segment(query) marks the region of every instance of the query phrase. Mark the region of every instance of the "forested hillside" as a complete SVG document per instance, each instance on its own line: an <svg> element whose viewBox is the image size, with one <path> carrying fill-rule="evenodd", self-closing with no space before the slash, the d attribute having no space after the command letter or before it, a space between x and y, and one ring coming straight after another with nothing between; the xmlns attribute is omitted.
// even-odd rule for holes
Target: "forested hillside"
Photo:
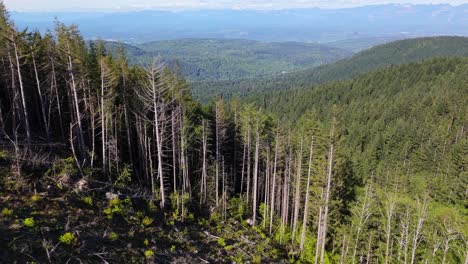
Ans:
<svg viewBox="0 0 468 264"><path fill-rule="evenodd" d="M464 37L433 37L431 38L421 38L402 40L374 47L368 50L365 50L347 59L344 59L332 64L325 65L309 70L294 72L273 77L214 82L198 82L193 84L193 92L196 97L203 100L207 100L214 95L219 94L226 98L234 96L244 96L253 93L268 92L293 88L306 88L312 85L337 80L344 80L356 75L368 72L378 68L390 65L396 65L418 61L435 57L439 57L468 56L468 38Z"/></svg>
<svg viewBox="0 0 468 264"><path fill-rule="evenodd" d="M344 143L358 174L365 175L380 169L382 174L393 167L401 169L402 163L410 163L405 174L417 174L412 179L422 177L424 185L429 184L440 202L467 206L466 189L468 182L464 169L466 158L465 128L468 115L468 58L452 58L450 59L434 59L418 63L383 68L347 81L329 83L307 89L288 90L262 95L253 99L256 104L285 122L295 123L306 111L313 111L324 121L336 117L339 124L343 127ZM448 179L452 169L457 170L461 168L457 179ZM463 161L457 161L455 157L463 157Z"/></svg>
<svg viewBox="0 0 468 264"><path fill-rule="evenodd" d="M353 54L343 49L330 47L324 45L293 42L273 43L233 39L229 40L217 39L181 39L177 40L159 41L141 44L129 45L124 45L130 63L146 66L151 64L153 58L158 56L172 68L179 67L180 74L190 81L225 80L231 80L273 75L281 73L307 69L337 61ZM111 51L117 51L121 44L113 42L105 42L106 47Z"/></svg>
<svg viewBox="0 0 468 264"><path fill-rule="evenodd" d="M277 92L247 101L214 97L208 105L193 100L187 82L161 61L155 60L146 67L130 64L123 49L112 53L102 44L85 43L77 27L56 22L55 30L44 35L37 32L17 31L4 6L0 3L0 178L0 262L16 263L322 263L465 263L468 257L467 168L468 161L467 112L468 59L464 58L446 58L383 68L348 81L334 82L308 89Z"/></svg>
<svg viewBox="0 0 468 264"><path fill-rule="evenodd" d="M327 46L339 48L355 52L359 52L373 47L378 45L382 45L394 41L404 39L414 38L414 36L402 35L396 35L394 36L370 37L351 38L324 43L323 44Z"/></svg>

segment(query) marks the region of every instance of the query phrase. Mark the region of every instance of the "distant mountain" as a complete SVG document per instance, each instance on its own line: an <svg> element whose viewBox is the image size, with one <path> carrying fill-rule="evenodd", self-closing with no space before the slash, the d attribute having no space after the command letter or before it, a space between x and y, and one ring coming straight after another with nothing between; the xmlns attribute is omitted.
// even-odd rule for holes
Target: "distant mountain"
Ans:
<svg viewBox="0 0 468 264"><path fill-rule="evenodd" d="M123 44L131 63L143 65L150 64L158 55L167 63L172 66L177 64L183 76L192 81L215 80L230 80L263 76L306 69L333 62L352 55L352 53L344 50L317 44L300 43L296 42L268 43L249 40L197 39L182 39L178 40L159 41L135 45ZM121 44L113 42L106 42L107 47L113 52Z"/></svg>
<svg viewBox="0 0 468 264"><path fill-rule="evenodd" d="M398 36L403 37L414 36L453 35L468 35L467 19L468 5L453 6L449 5L400 5L390 4L341 9L320 9L316 8L306 9L274 10L210 10L174 11L136 11L109 13L101 12L51 12L35 13L13 12L12 17L20 28L27 27L43 31L53 28L54 16L66 23L77 23L85 37L89 39L98 38L140 43L149 41L186 38L237 38L268 41L329 42L348 39Z"/></svg>
<svg viewBox="0 0 468 264"><path fill-rule="evenodd" d="M206 99L210 97L214 94L221 94L226 97L247 95L256 92L262 92L288 89L293 88L309 87L318 84L336 80L342 80L386 66L415 62L435 57L463 57L468 56L468 37L434 37L432 38L422 38L402 40L374 47L356 54L350 58L344 59L332 64L322 66L309 70L302 71L279 75L274 77L250 79L231 81L203 83L199 82L192 85L194 94L202 99Z"/></svg>

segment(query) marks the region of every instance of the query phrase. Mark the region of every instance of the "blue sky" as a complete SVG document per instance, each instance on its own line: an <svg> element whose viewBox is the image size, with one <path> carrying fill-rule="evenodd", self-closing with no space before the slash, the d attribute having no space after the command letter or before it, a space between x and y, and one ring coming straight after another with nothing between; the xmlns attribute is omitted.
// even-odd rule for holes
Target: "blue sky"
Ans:
<svg viewBox="0 0 468 264"><path fill-rule="evenodd" d="M468 3L468 0L3 0L6 5L10 10L27 11L65 10L88 9L119 9L123 10L134 9L167 9L171 10L184 9L274 9L301 8L314 7L329 8L333 8L350 7L366 5L395 3L408 4L406 3L417 4L430 4L449 3L453 5Z"/></svg>

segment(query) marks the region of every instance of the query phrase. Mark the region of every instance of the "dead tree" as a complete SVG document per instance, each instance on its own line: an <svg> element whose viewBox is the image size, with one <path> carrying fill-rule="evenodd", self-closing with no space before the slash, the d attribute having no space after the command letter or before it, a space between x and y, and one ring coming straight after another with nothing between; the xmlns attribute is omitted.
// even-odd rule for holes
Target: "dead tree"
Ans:
<svg viewBox="0 0 468 264"><path fill-rule="evenodd" d="M274 214L275 196L276 181L277 165L278 154L279 138L279 131L277 131L277 133L275 143L275 147L274 162L273 169L271 193L270 204L270 214L269 231L270 235L272 233L273 219Z"/></svg>
<svg viewBox="0 0 468 264"><path fill-rule="evenodd" d="M306 195L305 199L304 210L302 228L301 238L300 242L300 246L301 252L304 248L305 238L307 225L308 213L309 194L310 182L311 175L312 171L313 151L314 140L312 136L312 138L310 148L310 152L308 170L307 176Z"/></svg>
<svg viewBox="0 0 468 264"><path fill-rule="evenodd" d="M292 236L293 242L295 237L299 215L300 204L301 198L300 190L302 169L302 154L303 142L301 138L299 153L298 151L297 167L295 181L295 185L294 204L293 219L292 232Z"/></svg>
<svg viewBox="0 0 468 264"><path fill-rule="evenodd" d="M260 142L259 123L258 116L257 118L256 133L255 154L254 166L253 177L253 196L252 194L253 202L253 208L252 225L256 225L257 202L257 192L258 178L259 156Z"/></svg>

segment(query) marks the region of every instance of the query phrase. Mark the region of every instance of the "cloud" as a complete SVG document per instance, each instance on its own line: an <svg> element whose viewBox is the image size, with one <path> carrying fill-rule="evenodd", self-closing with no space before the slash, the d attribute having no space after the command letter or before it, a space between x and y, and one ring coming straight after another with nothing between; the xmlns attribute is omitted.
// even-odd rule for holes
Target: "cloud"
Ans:
<svg viewBox="0 0 468 264"><path fill-rule="evenodd" d="M399 3L424 4L434 4L445 3L455 5L468 3L468 0L372 0L98 0L37 0L4 0L4 2L9 9L16 10L36 10L91 9L225 9L271 9L304 8L316 7L325 8L337 8L379 4Z"/></svg>

